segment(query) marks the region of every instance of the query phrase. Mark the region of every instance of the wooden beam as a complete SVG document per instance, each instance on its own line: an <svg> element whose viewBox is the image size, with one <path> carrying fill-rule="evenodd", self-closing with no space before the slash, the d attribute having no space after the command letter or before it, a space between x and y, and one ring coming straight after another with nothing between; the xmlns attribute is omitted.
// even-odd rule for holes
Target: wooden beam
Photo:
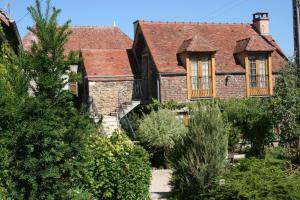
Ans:
<svg viewBox="0 0 300 200"><path fill-rule="evenodd" d="M216 97L216 66L215 55L213 54L211 58L212 68L212 96L215 97Z"/></svg>
<svg viewBox="0 0 300 200"><path fill-rule="evenodd" d="M271 52L268 56L268 65L269 81L269 95L273 95L273 81L272 66L272 59Z"/></svg>
<svg viewBox="0 0 300 200"><path fill-rule="evenodd" d="M249 97L250 95L250 72L249 61L248 56L245 52L244 57L245 61L246 77L246 97Z"/></svg>
<svg viewBox="0 0 300 200"><path fill-rule="evenodd" d="M187 76L186 74L187 78L187 94L189 101L191 98L192 93L191 88L191 80L190 75L191 77L191 71L190 60L189 56L186 55L186 64Z"/></svg>

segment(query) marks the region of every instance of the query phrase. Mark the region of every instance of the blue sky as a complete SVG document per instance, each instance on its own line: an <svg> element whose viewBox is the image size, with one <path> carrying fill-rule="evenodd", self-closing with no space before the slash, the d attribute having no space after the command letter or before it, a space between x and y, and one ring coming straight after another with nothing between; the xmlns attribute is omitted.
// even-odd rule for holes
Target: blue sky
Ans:
<svg viewBox="0 0 300 200"><path fill-rule="evenodd" d="M62 9L62 13L59 17L60 23L70 19L72 20L72 25L85 25L112 26L114 21L128 35L133 39L133 22L138 19L157 21L213 22L231 23L232 22L241 23L250 23L252 20L252 13L259 11L267 11L270 15L270 24L271 34L279 44L288 57L293 55L293 39L292 16L292 0L201 0L52 0L52 5ZM11 4L10 12L13 18L18 22L17 24L22 37L25 35L27 27L32 25L32 21L30 15L23 17L27 12L26 8L30 5L34 4L35 0L0 0L0 7L4 8L7 3Z"/></svg>

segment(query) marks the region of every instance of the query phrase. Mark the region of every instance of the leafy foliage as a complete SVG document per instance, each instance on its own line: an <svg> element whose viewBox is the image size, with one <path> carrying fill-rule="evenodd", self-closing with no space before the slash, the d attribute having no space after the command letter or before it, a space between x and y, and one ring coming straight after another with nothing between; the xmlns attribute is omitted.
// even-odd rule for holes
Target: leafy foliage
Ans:
<svg viewBox="0 0 300 200"><path fill-rule="evenodd" d="M214 187L210 188L209 192L207 192L206 199L233 200L241 200L239 199L248 200L277 200L286 199L295 200L300 199L300 169L291 169L286 161L272 158L263 159L249 158L250 159L243 160L237 165L228 169L228 171L222 176L218 178ZM224 185L219 185L220 178L224 180Z"/></svg>
<svg viewBox="0 0 300 200"><path fill-rule="evenodd" d="M233 128L238 129L236 130L243 134L243 137L251 142L251 149L250 154L256 156L261 157L265 155L265 150L264 146L270 143L274 138L272 131L272 122L270 117L269 110L268 101L265 99L247 98L249 99L233 99L226 101L222 102L222 108L224 115L225 119L232 124Z"/></svg>
<svg viewBox="0 0 300 200"><path fill-rule="evenodd" d="M59 95L64 92L64 86L70 82L72 82L72 80L65 77L73 77L70 71L70 65L78 62L78 52L71 51L66 56L64 46L67 41L69 36L71 33L69 28L70 22L69 20L62 25L58 25L57 18L61 10L57 9L54 7L50 8L50 0L47 0L47 5L44 14L41 9L40 1L36 0L36 7L31 6L28 9L34 21L35 25L34 27L30 27L29 30L37 37L37 41L33 42L30 50L27 54L26 59L30 61L28 66L23 66L28 73L30 77L35 83L35 87L31 88L36 96L46 98L51 101L55 101L59 99Z"/></svg>
<svg viewBox="0 0 300 200"><path fill-rule="evenodd" d="M126 200L136 199L143 200L148 200L149 196L149 187L151 174L150 169L149 157L146 151L142 148L133 144L127 137L119 133L115 133L111 138L107 138L97 135L91 136L88 145L88 149L90 153L90 158L87 165L84 178L85 182L85 188L91 192L96 199L108 199L115 200L119 199Z"/></svg>
<svg viewBox="0 0 300 200"><path fill-rule="evenodd" d="M175 142L182 138L186 134L187 130L180 119L178 119L175 113L169 110L162 109L160 110L151 112L150 114L145 117L139 125L138 134L137 136L140 141L148 144L153 152L161 150L167 151L173 148L175 144Z"/></svg>
<svg viewBox="0 0 300 200"><path fill-rule="evenodd" d="M223 121L221 112L216 102L214 101L204 105L198 104L196 108L192 111L189 124L189 132L182 140L178 141L173 151L169 157L173 171L172 179L171 183L173 187L172 193L175 199L199 199L212 182L215 177L219 175L226 163L227 143L226 123Z"/></svg>
<svg viewBox="0 0 300 200"><path fill-rule="evenodd" d="M295 65L291 63L288 63L281 72L276 84L275 91L275 95L271 102L272 117L275 125L279 131L280 142L282 146L286 147L289 154L293 154L292 151L294 149L300 148L299 144L300 136L300 86L300 80L297 74L297 69ZM298 156L300 162L300 151Z"/></svg>
<svg viewBox="0 0 300 200"><path fill-rule="evenodd" d="M47 1L46 14L42 14L40 2L36 0L36 8L30 6L29 10L36 24L35 28L31 29L38 38L29 52L21 51L18 56L13 55L12 51L7 48L2 48L2 52L6 52L4 56L0 55L1 64L0 93L0 111L4 111L0 116L0 126L1 134L0 138L1 150L1 162L1 183L11 199L65 199L74 194L79 181L83 163L83 151L86 139L90 132L94 132L94 128L86 115L74 106L74 97L67 91L62 90L67 81L63 78L68 72L69 66L74 60L74 53L70 53L69 57L65 57L63 46L67 40L69 22L59 28L57 21L58 10L54 8L50 11L49 1ZM33 95L29 95L29 84L33 91ZM32 80L36 83L30 85L28 80Z"/></svg>

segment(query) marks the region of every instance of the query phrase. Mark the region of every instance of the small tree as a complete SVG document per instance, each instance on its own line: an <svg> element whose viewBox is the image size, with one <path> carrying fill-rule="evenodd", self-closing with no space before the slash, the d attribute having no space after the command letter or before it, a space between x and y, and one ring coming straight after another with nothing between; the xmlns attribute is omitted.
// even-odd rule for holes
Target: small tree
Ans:
<svg viewBox="0 0 300 200"><path fill-rule="evenodd" d="M7 89L11 88L12 97L23 94L22 98L14 103L14 98L11 98L11 108L14 114L6 126L2 126L4 131L7 135L8 141L7 149L10 157L8 161L9 173L8 175L11 179L11 187L7 188L11 199L67 199L70 197L75 198L76 194L76 190L80 182L80 174L84 167L84 156L85 142L89 133L94 132L94 128L86 115L74 106L74 98L71 93L63 89L68 82L64 77L69 74L68 72L70 64L76 62L75 53L71 53L65 56L64 45L67 41L69 34L69 21L60 27L57 23L57 17L60 11L55 8L50 9L50 1L48 0L45 13L42 12L40 2L36 0L36 6L27 8L35 21L35 28L29 28L37 38L37 41L33 43L30 51L21 51L18 57L15 58L16 62L16 70L25 74L26 80L32 80L36 83L30 86L34 95L28 96L28 85L22 83L18 76L12 76L9 72L5 80L9 83ZM10 67L8 72L15 69L14 67Z"/></svg>
<svg viewBox="0 0 300 200"><path fill-rule="evenodd" d="M300 80L297 74L297 67L292 63L288 63L282 70L276 84L275 91L275 95L272 99L271 104L272 115L273 121L275 126L279 132L280 144L285 147L289 154L291 154L292 149L300 148L299 142L300 138Z"/></svg>
<svg viewBox="0 0 300 200"><path fill-rule="evenodd" d="M223 102L222 107L225 118L232 124L234 128L238 129L242 135L244 139L248 140L251 144L251 148L249 153L253 156L259 157L263 157L265 154L265 145L269 144L274 138L272 131L272 125L270 116L269 111L268 99L263 99L249 98L247 99L233 99Z"/></svg>
<svg viewBox="0 0 300 200"><path fill-rule="evenodd" d="M173 169L172 179L171 183L173 187L173 196L178 199L201 199L205 192L212 182L212 181L222 170L226 163L227 145L227 132L226 134L227 127L222 118L222 115L216 102L212 102L205 105L200 104L192 111L190 116L189 131L185 137L177 143L169 158Z"/></svg>

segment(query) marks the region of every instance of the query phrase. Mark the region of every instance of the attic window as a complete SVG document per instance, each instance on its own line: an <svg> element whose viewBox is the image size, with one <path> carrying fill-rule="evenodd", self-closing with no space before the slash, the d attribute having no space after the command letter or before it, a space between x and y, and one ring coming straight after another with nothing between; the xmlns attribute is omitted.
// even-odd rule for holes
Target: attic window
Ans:
<svg viewBox="0 0 300 200"><path fill-rule="evenodd" d="M250 82L250 95L254 96L258 96L269 95L269 80L270 82L269 70L268 59L267 54L259 53L255 53L257 54L250 54L248 58L249 60L249 74L248 74Z"/></svg>
<svg viewBox="0 0 300 200"><path fill-rule="evenodd" d="M213 89L212 84L212 65L211 58L210 54L202 54L198 55L191 55L190 58L190 72L189 77L190 75L191 93L191 97L211 97Z"/></svg>

